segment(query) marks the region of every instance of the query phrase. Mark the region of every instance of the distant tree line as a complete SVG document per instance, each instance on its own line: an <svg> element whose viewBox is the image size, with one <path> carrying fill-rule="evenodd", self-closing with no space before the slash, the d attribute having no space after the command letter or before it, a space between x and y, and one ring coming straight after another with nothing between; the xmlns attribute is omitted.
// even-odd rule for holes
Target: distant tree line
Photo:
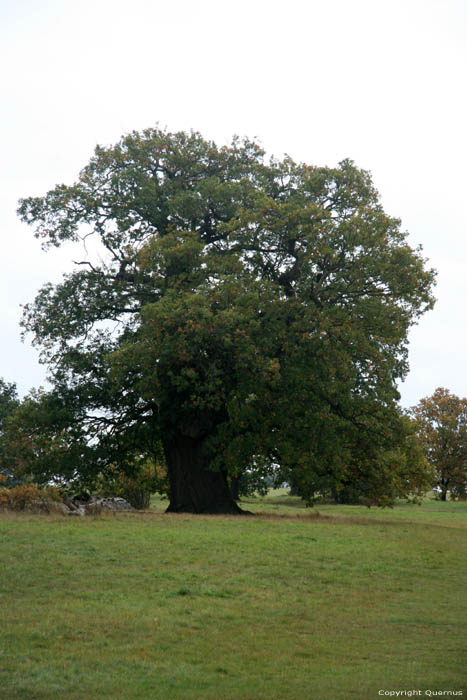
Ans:
<svg viewBox="0 0 467 700"><path fill-rule="evenodd" d="M118 464L106 465L100 473L92 470L89 474L69 467L72 453L53 431L54 419L46 392L34 391L20 402L15 383L8 383L0 378L0 480L4 486L33 481L45 485L51 481L69 486L71 493L81 494L87 490L123 496L136 508L148 508L150 495L156 492L168 496L169 486L162 445L154 461L141 456L134 462L130 470L122 471ZM440 500L467 500L467 399L461 399L444 388L438 388L432 396L424 398L406 415L405 471L400 475L408 482L392 495L410 497L422 496L428 488L433 489ZM247 495L266 494L271 489L283 485L284 474L278 466L267 471L257 468L232 473L228 481L232 497L236 502ZM328 500L337 503L371 503L349 479L339 490L335 487L312 494L315 500ZM291 482L291 495L310 497ZM410 470L415 464L415 476L411 482ZM400 454L395 466L400 468Z"/></svg>

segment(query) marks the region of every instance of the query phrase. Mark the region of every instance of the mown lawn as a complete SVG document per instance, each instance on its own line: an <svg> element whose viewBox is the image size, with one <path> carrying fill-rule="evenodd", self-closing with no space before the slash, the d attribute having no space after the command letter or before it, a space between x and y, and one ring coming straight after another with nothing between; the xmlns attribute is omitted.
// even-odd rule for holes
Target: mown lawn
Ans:
<svg viewBox="0 0 467 700"><path fill-rule="evenodd" d="M309 511L283 493L264 499L248 499L245 507L263 515L242 518L163 515L160 511L164 504L156 500L153 512L77 519L42 516L0 515L0 606L0 699L158 698L322 700L380 698L379 690L461 690L467 698L466 668L467 624L467 504L427 502L421 507L402 505L386 511L356 507L324 506Z"/></svg>

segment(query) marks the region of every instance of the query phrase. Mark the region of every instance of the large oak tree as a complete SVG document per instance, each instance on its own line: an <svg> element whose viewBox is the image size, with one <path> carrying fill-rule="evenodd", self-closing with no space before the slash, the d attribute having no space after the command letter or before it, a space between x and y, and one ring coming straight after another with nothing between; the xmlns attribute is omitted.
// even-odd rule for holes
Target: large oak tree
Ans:
<svg viewBox="0 0 467 700"><path fill-rule="evenodd" d="M315 167L285 159L266 161L261 147L252 141L235 139L230 146L219 147L196 133L172 133L151 129L131 134L112 147L99 147L73 186L60 185L43 196L21 200L19 213L48 247L83 240L87 252L59 285L46 285L24 312L24 329L32 333L49 368L54 394L73 419L59 429L77 431L95 454L96 470L109 462L130 469L136 453L150 455L162 441L168 473L171 511L239 512L227 484L246 470L278 470L307 496L349 485L377 503L394 493L395 474L401 483L409 483L399 470L407 461L407 430L397 406L396 382L407 372L407 332L419 315L432 306L433 270L427 270L420 251L410 248L399 221L384 214L369 174L345 160L337 168Z"/></svg>

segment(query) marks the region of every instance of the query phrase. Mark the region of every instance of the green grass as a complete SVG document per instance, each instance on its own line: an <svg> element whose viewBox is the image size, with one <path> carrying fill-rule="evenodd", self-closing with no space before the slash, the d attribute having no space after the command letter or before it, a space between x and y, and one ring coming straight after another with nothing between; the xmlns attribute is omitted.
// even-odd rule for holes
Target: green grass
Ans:
<svg viewBox="0 0 467 700"><path fill-rule="evenodd" d="M244 507L264 514L248 518L163 515L164 502L155 499L153 512L77 519L42 516L0 515L0 699L106 698L207 699L367 700L380 698L379 690L421 689L463 691L466 697L467 504L426 501L421 507L404 505L386 511L349 506L324 506L304 510L299 500L278 492L264 499L247 499Z"/></svg>

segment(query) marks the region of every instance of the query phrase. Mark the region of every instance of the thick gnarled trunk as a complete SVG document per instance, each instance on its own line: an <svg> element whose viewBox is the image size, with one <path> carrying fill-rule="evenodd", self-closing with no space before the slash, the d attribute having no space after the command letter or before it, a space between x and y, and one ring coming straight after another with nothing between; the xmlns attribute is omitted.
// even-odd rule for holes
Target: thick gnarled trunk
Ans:
<svg viewBox="0 0 467 700"><path fill-rule="evenodd" d="M204 453L202 440L192 438L185 435L180 435L171 440L164 440L164 449L170 487L170 504L166 512L209 514L244 514L232 497L225 474L221 472L210 471L207 467L206 457Z"/></svg>

